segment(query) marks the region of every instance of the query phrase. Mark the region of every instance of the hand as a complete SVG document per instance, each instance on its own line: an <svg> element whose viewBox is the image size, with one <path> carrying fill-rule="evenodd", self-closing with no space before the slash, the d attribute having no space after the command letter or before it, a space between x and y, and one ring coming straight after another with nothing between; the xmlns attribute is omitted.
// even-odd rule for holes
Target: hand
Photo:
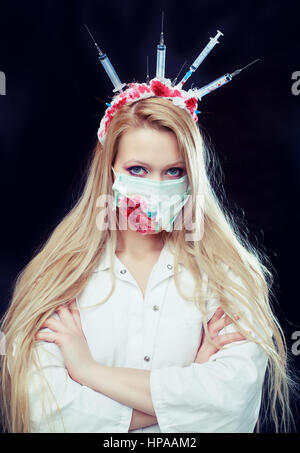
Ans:
<svg viewBox="0 0 300 453"><path fill-rule="evenodd" d="M222 318L224 310L219 306L215 313L208 323L208 331L213 341L220 347L231 342L244 340L246 339L241 333L237 332L219 335L219 331L223 329L226 326L232 323L232 321L228 315ZM220 350L210 343L209 343L208 339L205 334L204 327L203 332L202 340L199 347L197 355L193 363L202 363L207 362L210 356ZM235 315L235 319L239 319L239 315Z"/></svg>
<svg viewBox="0 0 300 453"><path fill-rule="evenodd" d="M78 383L82 384L95 363L95 362L90 352L86 339L82 329L79 311L78 310L74 299L68 306L61 306L56 309L59 316L60 320L55 319L52 317L47 318L42 327L46 327L52 330L52 332L47 332L39 331L36 335L34 339L49 342L53 342L59 346L64 358L65 365L71 378Z"/></svg>

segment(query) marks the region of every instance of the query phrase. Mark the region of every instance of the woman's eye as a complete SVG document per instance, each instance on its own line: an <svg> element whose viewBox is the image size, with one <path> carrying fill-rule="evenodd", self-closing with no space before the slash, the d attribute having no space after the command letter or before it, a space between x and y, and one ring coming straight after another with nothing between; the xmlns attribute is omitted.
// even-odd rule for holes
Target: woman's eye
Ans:
<svg viewBox="0 0 300 453"><path fill-rule="evenodd" d="M143 167L139 166L133 166L127 169L128 170L130 174L135 175L141 175L142 173L138 171L137 172L134 170L139 169L141 169L146 170Z"/></svg>
<svg viewBox="0 0 300 453"><path fill-rule="evenodd" d="M176 174L172 173L171 176L179 176L179 175L181 176L183 172L183 169L179 168L172 168L167 171L173 171L171 170L175 171L173 170L177 171L177 172ZM179 171L179 174L178 172Z"/></svg>
<svg viewBox="0 0 300 453"><path fill-rule="evenodd" d="M132 175L137 176L144 176L147 172L144 167L140 166L133 166L128 168L127 167L127 171ZM167 173L169 176L173 176L175 177L180 176L184 173L184 169L175 167L168 170L167 169ZM141 169L145 172L145 173L144 173L140 171ZM168 172L172 172L173 173L168 173Z"/></svg>

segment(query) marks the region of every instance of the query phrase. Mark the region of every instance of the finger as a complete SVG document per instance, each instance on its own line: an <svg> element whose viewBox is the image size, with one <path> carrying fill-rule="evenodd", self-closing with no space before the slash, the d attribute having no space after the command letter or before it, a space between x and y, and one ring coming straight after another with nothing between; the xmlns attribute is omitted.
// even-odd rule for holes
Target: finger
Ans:
<svg viewBox="0 0 300 453"><path fill-rule="evenodd" d="M226 326L232 324L232 320L227 314L226 316L215 322L212 328L214 332L218 332L224 328ZM240 317L237 314L233 314L234 317L237 321Z"/></svg>
<svg viewBox="0 0 300 453"><path fill-rule="evenodd" d="M83 332L81 320L80 313L77 306L76 301L77 300L73 300L69 305L69 310L70 310L72 315L79 330Z"/></svg>
<svg viewBox="0 0 300 453"><path fill-rule="evenodd" d="M224 311L221 306L219 306L210 320L209 319L208 325L211 324L215 323L215 322L223 316L224 312Z"/></svg>
<svg viewBox="0 0 300 453"><path fill-rule="evenodd" d="M51 329L52 331L57 332L61 332L65 330L64 325L58 320L51 317L48 317L44 322L41 327L47 327Z"/></svg>
<svg viewBox="0 0 300 453"><path fill-rule="evenodd" d="M35 336L35 338L38 342L39 340L43 341L56 343L57 339L57 335L55 333L49 332L41 332L39 331Z"/></svg>
<svg viewBox="0 0 300 453"><path fill-rule="evenodd" d="M247 340L247 338L240 333L238 332L233 332L235 333L224 334L220 335L213 340L220 346L224 346L225 344L229 344L236 341Z"/></svg>
<svg viewBox="0 0 300 453"><path fill-rule="evenodd" d="M73 317L67 305L62 305L58 307L57 308L56 310L61 320L66 327L72 328L76 327L76 325Z"/></svg>

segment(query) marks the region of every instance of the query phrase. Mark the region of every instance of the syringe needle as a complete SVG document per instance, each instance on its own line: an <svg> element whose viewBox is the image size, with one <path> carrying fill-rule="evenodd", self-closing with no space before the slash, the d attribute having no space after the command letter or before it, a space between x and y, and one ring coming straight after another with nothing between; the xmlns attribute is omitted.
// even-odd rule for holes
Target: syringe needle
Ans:
<svg viewBox="0 0 300 453"><path fill-rule="evenodd" d="M242 70L248 67L253 64L259 60L259 58L255 60L250 63L242 68L240 69Z"/></svg>
<svg viewBox="0 0 300 453"><path fill-rule="evenodd" d="M175 78L172 83L172 87L173 85L174 87L180 74L183 68L186 64L187 62L185 61L182 66L179 72Z"/></svg>
<svg viewBox="0 0 300 453"><path fill-rule="evenodd" d="M114 86L114 92L118 91L122 92L123 87L127 85L124 83L122 84L107 55L100 49L93 36L88 28L86 24L85 23L86 28L92 39L95 45L98 52L98 57L102 65L111 81Z"/></svg>
<svg viewBox="0 0 300 453"><path fill-rule="evenodd" d="M149 85L150 78L149 73L149 68L148 55L147 58L147 72L146 79L146 83Z"/></svg>
<svg viewBox="0 0 300 453"><path fill-rule="evenodd" d="M89 29L86 24L84 24L93 41L94 41L94 39Z"/></svg>
<svg viewBox="0 0 300 453"><path fill-rule="evenodd" d="M253 64L259 60L259 58L255 60L248 64L242 68L237 70L231 74L232 77L236 75L246 68Z"/></svg>
<svg viewBox="0 0 300 453"><path fill-rule="evenodd" d="M163 25L164 17L164 12L162 12L162 27L161 31L159 44L157 46L157 51L156 72L156 78L161 79L165 78L165 64L166 50L166 46L164 43Z"/></svg>
<svg viewBox="0 0 300 453"><path fill-rule="evenodd" d="M164 41L163 28L164 16L164 12L162 12L162 25L161 30L160 41L160 45L164 45Z"/></svg>
<svg viewBox="0 0 300 453"><path fill-rule="evenodd" d="M85 26L90 36L94 43L95 47L96 47L99 54L102 55L103 53L101 49L99 47L90 31L86 24L85 25Z"/></svg>

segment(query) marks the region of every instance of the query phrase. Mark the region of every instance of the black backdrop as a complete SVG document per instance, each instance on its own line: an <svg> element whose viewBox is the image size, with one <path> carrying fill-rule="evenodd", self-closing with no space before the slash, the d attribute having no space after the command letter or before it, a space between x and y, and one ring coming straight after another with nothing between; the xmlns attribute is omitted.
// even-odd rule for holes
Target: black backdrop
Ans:
<svg viewBox="0 0 300 453"><path fill-rule="evenodd" d="M217 0L154 1L146 2L139 0L110 2L101 0L40 0L16 1L0 2L0 70L6 75L6 95L0 96L1 203L1 311L7 308L17 274L31 258L34 251L48 236L54 227L68 211L81 190L82 175L90 153L96 142L97 127L106 106L97 97L107 102L112 95L112 86L98 60L92 43L84 27L87 23L100 46L106 51L123 82L146 81L146 56L149 55L150 77L155 77L156 49L160 33L161 11L165 11L166 77L174 78L185 60L188 67L218 29L225 33L218 44L187 83L186 89L193 83L199 87L258 58L259 62L244 71L226 86L203 98L199 106L203 112L198 119L210 136L223 168L225 189L230 202L246 220L252 239L264 248L276 269L277 315L283 327L290 353L300 328L298 262L299 200L299 118L300 96L292 93L292 74L300 70L299 30L300 3L285 1L224 2ZM293 364L297 370L300 364L300 348L294 345Z"/></svg>

